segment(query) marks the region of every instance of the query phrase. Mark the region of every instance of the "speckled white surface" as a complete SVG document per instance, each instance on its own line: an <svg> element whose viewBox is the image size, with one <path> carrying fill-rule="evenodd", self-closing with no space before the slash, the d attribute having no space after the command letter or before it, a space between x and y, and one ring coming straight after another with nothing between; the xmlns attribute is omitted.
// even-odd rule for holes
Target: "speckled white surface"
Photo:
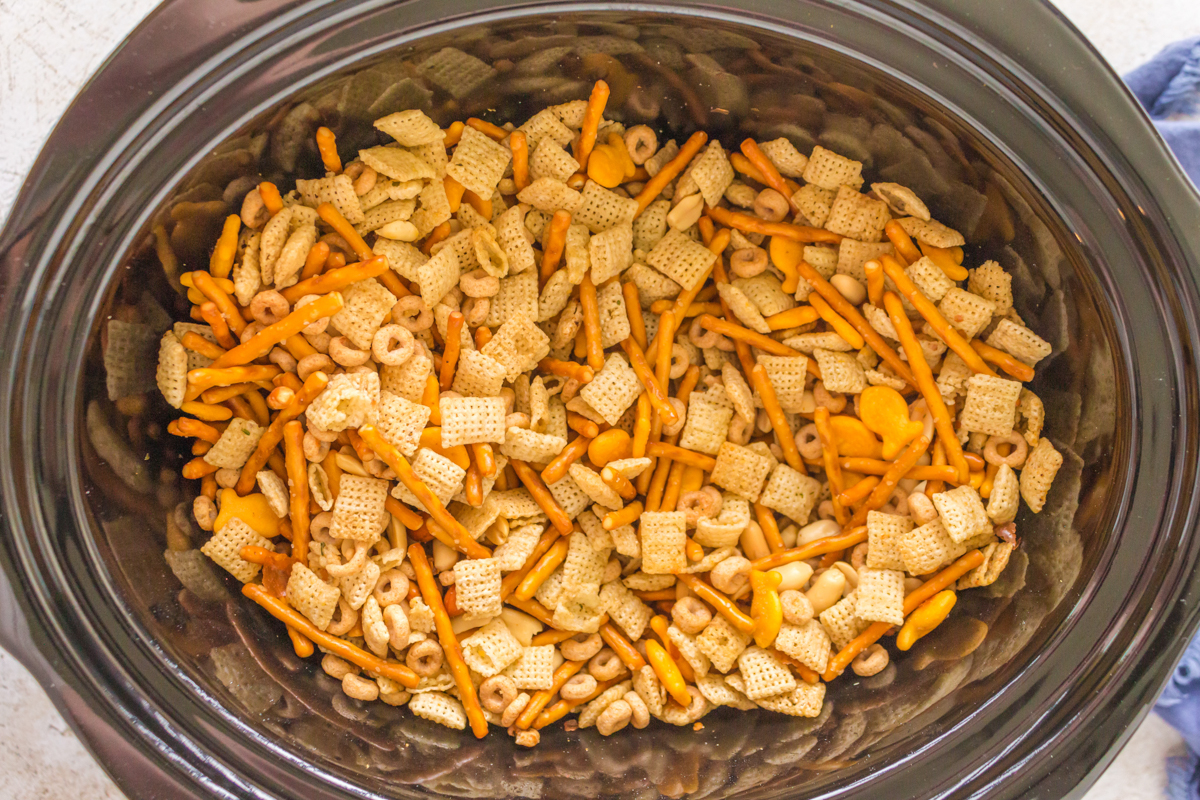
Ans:
<svg viewBox="0 0 1200 800"><path fill-rule="evenodd" d="M157 0L0 0L0 142L0 218L4 217L43 140L67 104L112 48L157 4ZM0 799L42 800L122 798L121 793L89 756L35 682L15 659L0 649ZM1120 73L1132 68L1172 41L1200 34L1200 0L1055 0L1055 4L1087 35ZM1181 737L1154 715L1145 721L1109 769L1084 800L1159 800L1166 783L1165 758L1183 752Z"/></svg>

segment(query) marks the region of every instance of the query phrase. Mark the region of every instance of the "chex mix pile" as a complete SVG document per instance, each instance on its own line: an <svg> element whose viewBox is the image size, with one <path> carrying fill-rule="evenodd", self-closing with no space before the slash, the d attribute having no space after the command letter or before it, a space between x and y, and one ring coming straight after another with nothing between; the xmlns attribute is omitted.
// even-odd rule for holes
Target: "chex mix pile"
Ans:
<svg viewBox="0 0 1200 800"><path fill-rule="evenodd" d="M242 593L284 623L298 654L314 654L350 697L407 706L418 716L483 737L496 724L530 746L556 721L608 734L652 719L692 726L717 705L815 717L826 689L845 669L872 676L947 618L959 592L994 582L1019 544L1014 521L1021 500L1038 513L1063 458L1041 434L1043 403L1023 385L1052 348L1014 312L1010 277L995 261L965 268L962 235L935 220L915 193L895 183L863 186L862 165L818 146L806 157L784 137L728 152L702 132L660 145L653 129L604 119L608 87L599 81L589 98L544 109L517 127L472 119L442 129L421 111L403 111L374 122L390 140L343 165L332 132L321 127L316 139L327 173L283 194L270 182L259 185L224 226L207 270L183 274L195 321L178 323L162 337L157 377L164 398L183 413L168 430L195 441L183 476L200 481L194 517L212 535L201 551L244 584Z"/></svg>

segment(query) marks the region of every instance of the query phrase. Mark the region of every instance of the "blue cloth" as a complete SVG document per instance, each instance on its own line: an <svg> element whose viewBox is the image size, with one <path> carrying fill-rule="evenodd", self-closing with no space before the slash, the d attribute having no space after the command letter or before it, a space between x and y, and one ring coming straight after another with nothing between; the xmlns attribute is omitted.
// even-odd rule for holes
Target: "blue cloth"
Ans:
<svg viewBox="0 0 1200 800"><path fill-rule="evenodd" d="M1200 187L1200 37L1170 45L1148 62L1125 76L1125 81L1154 121L1155 125L1193 182ZM1157 713L1181 733L1188 746L1188 756L1167 759L1168 779L1167 796L1172 800L1200 800L1200 635L1190 644L1154 708Z"/></svg>

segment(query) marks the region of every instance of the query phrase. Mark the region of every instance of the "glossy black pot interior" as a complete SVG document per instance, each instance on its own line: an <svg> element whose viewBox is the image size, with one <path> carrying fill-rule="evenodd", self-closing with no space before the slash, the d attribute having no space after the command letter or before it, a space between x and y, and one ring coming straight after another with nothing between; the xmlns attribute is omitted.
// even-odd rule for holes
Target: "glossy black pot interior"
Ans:
<svg viewBox="0 0 1200 800"><path fill-rule="evenodd" d="M181 2L158 11L85 92L47 147L0 241L4 283L3 476L4 643L29 663L108 768L133 796L407 797L426 794L487 797L827 797L862 789L883 797L1057 797L1083 791L1145 711L1196 622L1194 506L1197 396L1194 363L1198 212L1196 197L1110 72L1055 12L1035 3L822 4L808 0L719 7L453 4L459 18L442 22L448 3ZM519 751L499 729L482 742L386 706L349 701L315 663L297 660L277 625L240 598L228 576L185 576L186 590L163 558L166 516L196 488L173 478L186 455L164 430L168 410L159 400L132 422L111 403L101 356L105 321L117 305L136 305L154 330L187 315L157 259L153 229L161 225L184 269L203 267L220 224L254 180L320 173L312 135L317 123L335 128L343 155L377 142L370 120L402 108L423 107L442 124L472 115L519 122L543 106L585 96L594 78L617 69L608 115L680 137L703 127L729 147L746 135L790 138L803 152L817 143L864 162L870 180L896 181L918 190L938 218L966 232L970 264L994 257L1013 273L1017 310L1055 348L1034 385L1048 407L1047 433L1066 457L1045 512L1018 519L1024 544L997 585L964 594L945 629L877 678L840 680L817 720L721 710L705 718L703 731L653 726L603 740L592 731L548 733L535 751ZM449 92L413 67L447 45L475 56L479 80ZM964 657L962 641L986 630L982 643Z"/></svg>

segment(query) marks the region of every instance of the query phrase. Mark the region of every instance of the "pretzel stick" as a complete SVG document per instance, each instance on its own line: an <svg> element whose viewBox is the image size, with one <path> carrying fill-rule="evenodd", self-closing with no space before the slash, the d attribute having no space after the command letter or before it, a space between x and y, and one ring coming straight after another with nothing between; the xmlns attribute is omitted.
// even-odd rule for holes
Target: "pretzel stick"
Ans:
<svg viewBox="0 0 1200 800"><path fill-rule="evenodd" d="M624 634L611 622L601 624L599 632L602 639L631 671L635 672L646 666L646 662L638 651Z"/></svg>
<svg viewBox="0 0 1200 800"><path fill-rule="evenodd" d="M512 155L513 178L516 189L520 191L529 185L529 154L527 138L524 132L517 130L509 134L509 145Z"/></svg>
<svg viewBox="0 0 1200 800"><path fill-rule="evenodd" d="M778 192L786 198L793 213L799 213L800 209L792 197L794 190L787 186L784 179L775 166L760 149L756 141L752 138L746 138L740 145L741 151L762 176L761 182Z"/></svg>
<svg viewBox="0 0 1200 800"><path fill-rule="evenodd" d="M274 617L330 652L369 672L384 676L401 684L409 689L416 688L421 679L405 665L381 659L342 639L320 630L301 614L288 606L284 600L273 596L261 584L247 583L242 588L242 593L261 606Z"/></svg>
<svg viewBox="0 0 1200 800"><path fill-rule="evenodd" d="M628 501L635 499L637 495L636 487L626 478L620 473L610 467L606 466L601 469L601 477L603 482L617 493L623 500Z"/></svg>
<svg viewBox="0 0 1200 800"><path fill-rule="evenodd" d="M467 119L466 126L470 127L487 136L495 141L499 142L509 136L509 132L503 128L479 118L473 117Z"/></svg>
<svg viewBox="0 0 1200 800"><path fill-rule="evenodd" d="M993 347L979 340L971 340L971 346L984 360L996 365L1016 380L1023 382L1031 381L1034 376L1034 369L1006 352Z"/></svg>
<svg viewBox="0 0 1200 800"><path fill-rule="evenodd" d="M210 259L209 271L214 278L228 278L237 252L238 236L241 225L241 217L235 214L227 217L224 222L222 231Z"/></svg>
<svg viewBox="0 0 1200 800"><path fill-rule="evenodd" d="M282 198L275 184L270 182L263 182L258 185L258 190L268 212L273 216L283 209L283 203Z"/></svg>
<svg viewBox="0 0 1200 800"><path fill-rule="evenodd" d="M399 479L416 497L427 510L434 521L451 535L455 543L455 548L470 558L487 558L492 554L487 548L475 541L463 525L448 512L440 500L414 472L408 462L396 447L386 440L373 425L359 427L358 434L397 475Z"/></svg>
<svg viewBox="0 0 1200 800"><path fill-rule="evenodd" d="M591 367L568 361L564 361L548 357L542 359L538 365L540 369L551 374L575 380L582 384L588 383L594 379L594 371Z"/></svg>
<svg viewBox="0 0 1200 800"><path fill-rule="evenodd" d="M516 472L518 477L528 490L538 504L548 516L552 525L564 535L570 534L573 529L572 521L554 498L535 470L523 461L512 459L510 463Z"/></svg>
<svg viewBox="0 0 1200 800"><path fill-rule="evenodd" d="M968 572L984 562L984 556L981 550L974 550L958 559L905 597L903 611L905 617L928 599L952 584ZM893 626L888 622L875 622L830 659L822 678L827 682L837 678L851 663L856 657L881 638Z"/></svg>
<svg viewBox="0 0 1200 800"><path fill-rule="evenodd" d="M446 222L439 225L433 229L422 243L420 250L426 255L430 255L433 246L448 238L451 232L450 222Z"/></svg>
<svg viewBox="0 0 1200 800"><path fill-rule="evenodd" d="M822 538L806 544L776 553L752 562L752 567L757 570L767 571L785 564L816 557L830 553L841 552L867 540L867 528L862 526L834 536Z"/></svg>
<svg viewBox="0 0 1200 800"><path fill-rule="evenodd" d="M899 481L915 466L917 461L930 447L930 439L922 435L912 442L883 476L866 501L852 516L849 523L850 528L865 524L869 512L883 507L891 497Z"/></svg>
<svg viewBox="0 0 1200 800"><path fill-rule="evenodd" d="M497 466L495 459L494 451L491 445L487 443L475 443L470 446L474 461L478 466L483 477L493 477L496 473Z"/></svg>
<svg viewBox="0 0 1200 800"><path fill-rule="evenodd" d="M301 281L281 291L282 296L290 303L294 303L304 296L314 294L323 295L340 290L350 285L369 278L378 277L389 270L386 256L373 256L356 264L328 270L323 273Z"/></svg>
<svg viewBox="0 0 1200 800"><path fill-rule="evenodd" d="M597 290L588 272L584 277L579 286L579 300L583 316L583 328L587 351L587 362L592 369L598 371L604 366L601 325L599 314Z"/></svg>
<svg viewBox="0 0 1200 800"><path fill-rule="evenodd" d="M192 370L187 373L188 390L185 394L185 401L193 401L209 388L259 380L269 380L281 371L276 365L262 366L255 365L223 368L206 367Z"/></svg>
<svg viewBox="0 0 1200 800"><path fill-rule="evenodd" d="M610 94L610 88L604 80L597 80L588 99L582 122L576 159L580 166L580 172L586 172L587 163L596 141L599 125Z"/></svg>
<svg viewBox="0 0 1200 800"><path fill-rule="evenodd" d="M217 471L218 467L207 462L201 457L197 457L188 462L182 467L181 472L182 477L191 480L206 477L204 476L211 475Z"/></svg>
<svg viewBox="0 0 1200 800"><path fill-rule="evenodd" d="M193 437L214 445L219 439L222 432L215 428L197 420L184 417L174 420L168 424L168 434L184 437Z"/></svg>
<svg viewBox="0 0 1200 800"><path fill-rule="evenodd" d="M632 449L631 458L645 457L649 442L651 427L652 406L648 396L644 392L638 396L632 443Z"/></svg>
<svg viewBox="0 0 1200 800"><path fill-rule="evenodd" d="M607 513L602 520L602 527L607 531L611 531L636 521L644 511L643 503L635 501L615 511Z"/></svg>
<svg viewBox="0 0 1200 800"><path fill-rule="evenodd" d="M765 319L768 326L772 331L784 330L809 324L821 318L815 307L808 305L795 307L773 315Z"/></svg>
<svg viewBox="0 0 1200 800"><path fill-rule="evenodd" d="M631 336L619 343L629 357L631 366L644 387L646 395L655 411L657 411L664 425L672 425L679 421L678 414L670 403L662 386L653 374L644 353ZM666 363L669 370L670 361L669 356Z"/></svg>
<svg viewBox="0 0 1200 800"><path fill-rule="evenodd" d="M704 290L710 275L716 276L719 272L723 275L723 266L719 254L728 246L730 235L728 229L720 229L708 246L710 250L718 255L710 268L704 271L692 287L680 293L671 307L674 320L674 332L679 330L689 310ZM657 361L658 346L661 338L658 333L646 349L646 356L649 362Z"/></svg>
<svg viewBox="0 0 1200 800"><path fill-rule="evenodd" d="M969 469L954 427L952 418L947 409L922 350L900 300L893 292L886 292L884 298L884 304L914 373L917 387L925 399L939 437L945 449L947 459L957 472L960 484L967 482Z"/></svg>
<svg viewBox="0 0 1200 800"><path fill-rule="evenodd" d="M769 185L766 177L750 159L740 152L730 152L729 157L730 163L734 170L744 175L748 178L765 186ZM785 178L783 179L785 190L779 190L785 197L793 195L801 187L795 181Z"/></svg>
<svg viewBox="0 0 1200 800"><path fill-rule="evenodd" d="M243 496L249 493L255 486L258 472L266 465L270 455L284 438L284 428L287 423L298 418L324 389L328 384L329 378L325 373L318 371L310 375L288 405L279 412L260 438L255 450L250 456L243 467L235 488L238 494Z"/></svg>
<svg viewBox="0 0 1200 800"><path fill-rule="evenodd" d="M319 217L347 242L360 261L366 261L374 256L372 249L355 229L332 203L325 202L318 205L317 210Z"/></svg>
<svg viewBox="0 0 1200 800"><path fill-rule="evenodd" d="M845 488L843 477L838 459L836 432L830 422L830 415L828 409L824 407L817 407L814 412L814 421L822 447L822 457L832 494L832 502L836 518L839 523L845 526L847 521L847 515L838 498Z"/></svg>
<svg viewBox="0 0 1200 800"><path fill-rule="evenodd" d="M884 290L884 275L882 266L878 260L872 259L865 262L864 267L866 278L869 302L876 307L882 307L882 298Z"/></svg>
<svg viewBox="0 0 1200 800"><path fill-rule="evenodd" d="M284 553L280 553L257 546L249 545L241 548L238 555L245 560L264 566L268 566L283 571L288 571L294 563L298 563L297 559Z"/></svg>
<svg viewBox="0 0 1200 800"><path fill-rule="evenodd" d="M544 532L522 568L507 575L503 578L501 586L501 597L506 601L524 579L527 574L540 559L562 535L555 529L551 527Z"/></svg>
<svg viewBox="0 0 1200 800"><path fill-rule="evenodd" d="M254 390L260 386L260 382L246 382L208 389L201 394L200 399L207 404L216 404L223 403L232 398ZM286 376L295 380L298 385L299 381L293 373L281 373L272 378L272 381L278 381ZM228 419L229 415L222 418Z"/></svg>
<svg viewBox="0 0 1200 800"><path fill-rule="evenodd" d="M203 320L209 324L216 339L216 343L212 342L196 333L188 331L181 338L181 342L187 348L214 360L224 354L227 350L237 346L238 340L230 334L230 329L223 316L214 302L206 301L199 306L199 313Z"/></svg>
<svg viewBox="0 0 1200 800"><path fill-rule="evenodd" d="M649 179L636 197L637 205L635 219L659 196L664 188L680 174L683 170L700 151L709 138L703 130L693 133L680 149L676 156L661 168L657 174Z"/></svg>
<svg viewBox="0 0 1200 800"><path fill-rule="evenodd" d="M570 701L561 699L552 706L539 714L532 727L539 730L558 721L577 708L595 699L602 693L623 680L628 676L628 672L624 672L615 678L597 683L596 688L582 699ZM574 632L558 632L553 633L562 633L574 635Z"/></svg>
<svg viewBox="0 0 1200 800"><path fill-rule="evenodd" d="M780 222L769 222L748 214L733 211L720 207L706 206L706 213L718 223L745 232L784 237L801 243L826 243L837 244L841 242L842 236L823 229Z"/></svg>
<svg viewBox="0 0 1200 800"><path fill-rule="evenodd" d="M647 342L643 312L637 287L633 282L627 282L621 285L631 332L631 337L644 352Z"/></svg>
<svg viewBox="0 0 1200 800"><path fill-rule="evenodd" d="M408 530L415 530L421 527L424 522L423 518L413 510L404 505L397 499L389 495L385 501L385 509L393 516Z"/></svg>
<svg viewBox="0 0 1200 800"><path fill-rule="evenodd" d="M839 494L839 500L843 507L849 507L866 499L874 488L880 483L880 476L870 475L858 481L853 487L849 487Z"/></svg>
<svg viewBox="0 0 1200 800"><path fill-rule="evenodd" d="M700 323L704 328L728 336L733 339L743 341L750 345L773 355L786 356L803 355L798 351L764 335L727 320L718 318L708 314L699 316Z"/></svg>
<svg viewBox="0 0 1200 800"><path fill-rule="evenodd" d="M182 403L180 410L185 413L207 422L220 421L229 420L232 416L232 412L223 406L213 405L195 401L190 401Z"/></svg>
<svg viewBox="0 0 1200 800"><path fill-rule="evenodd" d="M952 280L958 281L967 280L969 273L954 259L951 249L933 247L922 242L920 246L921 251Z"/></svg>
<svg viewBox="0 0 1200 800"><path fill-rule="evenodd" d="M762 364L756 364L750 375L751 383L758 392L788 465L802 474L807 474L807 470L796 446L795 439L779 401L774 387L770 380L765 368Z"/></svg>
<svg viewBox="0 0 1200 800"><path fill-rule="evenodd" d="M334 173L341 173L343 169L342 162L337 151L335 134L328 127L322 126L317 129L315 136L318 151L326 171Z"/></svg>
<svg viewBox="0 0 1200 800"><path fill-rule="evenodd" d="M549 627L552 627L552 613L538 602L532 599L528 600L522 600L511 596L505 601L510 605L528 614Z"/></svg>
<svg viewBox="0 0 1200 800"><path fill-rule="evenodd" d="M767 544L772 554L780 552L785 549L773 510L757 502L753 504L757 521L763 532Z"/></svg>
<svg viewBox="0 0 1200 800"><path fill-rule="evenodd" d="M891 278L902 295L913 305L950 349L959 355L974 372L996 377L996 373L989 367L967 341L945 318L931 301L925 296L908 276L895 258L885 255L880 260L886 275Z"/></svg>
<svg viewBox="0 0 1200 800"><path fill-rule="evenodd" d="M466 124L458 119L450 124L448 128L444 131L444 145L447 149L455 145L460 141L462 133Z"/></svg>
<svg viewBox="0 0 1200 800"><path fill-rule="evenodd" d="M592 439L581 434L564 448L550 463L542 472L542 480L547 484L552 484L558 482L568 473L570 465L586 454Z"/></svg>
<svg viewBox="0 0 1200 800"><path fill-rule="evenodd" d="M488 734L488 724L481 708L478 697L451 621L444 604L426 554L422 545L415 543L409 546L408 553L423 600L432 612L439 641L459 693L459 699L463 706L475 737L482 739Z"/></svg>
<svg viewBox="0 0 1200 800"><path fill-rule="evenodd" d="M583 668L588 663L585 661L564 661L554 672L552 678L552 686L548 689L536 691L514 725L521 730L528 729L533 723L552 697L559 692L568 680Z"/></svg>
<svg viewBox="0 0 1200 800"><path fill-rule="evenodd" d="M305 264L300 274L300 280L305 280L321 273L323 269L331 251L327 243L319 241L312 246L306 258Z"/></svg>
<svg viewBox="0 0 1200 800"><path fill-rule="evenodd" d="M543 246L543 255L539 275L540 285L544 286L558 268L563 255L568 231L573 217L570 212L560 209L555 212L546 228L546 237Z"/></svg>
<svg viewBox="0 0 1200 800"><path fill-rule="evenodd" d="M238 337L248 324L242 316L240 310L229 295L216 282L207 272L196 271L191 273L195 288L211 300L216 306L229 328Z"/></svg>
<svg viewBox="0 0 1200 800"><path fill-rule="evenodd" d="M461 347L461 340L462 330L465 318L461 311L450 312L447 323L446 343L442 359L440 378L440 386L443 391L448 391L452 385Z"/></svg>
<svg viewBox="0 0 1200 800"><path fill-rule="evenodd" d="M486 220L490 220L493 213L493 207L490 198L484 198L469 190L464 191L464 198L472 208L478 212Z"/></svg>
<svg viewBox="0 0 1200 800"><path fill-rule="evenodd" d="M921 258L922 254L908 233L903 229L898 220L892 219L884 226L884 233L892 244L896 253L903 261L905 266L909 266Z"/></svg>
<svg viewBox="0 0 1200 800"><path fill-rule="evenodd" d="M565 561L569 547L569 540L560 538L538 561L521 582L513 594L517 599L526 600L533 598L540 586L547 580L557 567Z"/></svg>
<svg viewBox="0 0 1200 800"><path fill-rule="evenodd" d="M284 425L284 443L286 467L290 492L289 497L289 517L292 527L292 557L300 563L307 564L309 537L309 501L310 495L307 474L307 462L303 450L304 426L299 420L291 420Z"/></svg>
<svg viewBox="0 0 1200 800"><path fill-rule="evenodd" d="M697 467L706 472L712 472L715 467L716 459L708 455L685 449L676 445L665 442L650 442L647 447L647 455L654 457L662 457L691 466Z"/></svg>
<svg viewBox="0 0 1200 800"><path fill-rule="evenodd" d="M731 624L740 631L747 634L753 634L756 624L754 620L743 612L732 600L695 575L682 573L676 576L679 581L683 583L702 600L712 606Z"/></svg>
<svg viewBox="0 0 1200 800"><path fill-rule="evenodd" d="M840 457L839 461L841 468L846 471L875 476L884 476L894 463L876 459L849 457ZM952 467L944 465L944 458L943 465L914 466L902 477L918 481L943 481L959 483L956 470ZM936 452L934 459L936 461Z"/></svg>
<svg viewBox="0 0 1200 800"><path fill-rule="evenodd" d="M570 429L587 438L592 439L599 435L600 431L599 427L596 423L577 413L568 411L567 414L567 424Z"/></svg>
<svg viewBox="0 0 1200 800"><path fill-rule="evenodd" d="M300 333L305 327L319 320L333 315L343 308L345 303L341 293L334 292L323 296L293 311L280 321L268 326L243 343L230 350L212 363L213 368L223 368L243 365L265 356L277 345L286 339Z"/></svg>
<svg viewBox="0 0 1200 800"><path fill-rule="evenodd" d="M856 350L861 349L865 344L864 338L844 319L835 311L829 305L819 294L814 294L809 297L809 301L813 309L844 339Z"/></svg>
<svg viewBox="0 0 1200 800"><path fill-rule="evenodd" d="M843 297L840 292L803 260L796 265L800 275L810 282L816 291L836 312L859 332L867 344L891 367L898 377L911 385L915 386L914 378L908 366L897 353L867 321L858 310Z"/></svg>

